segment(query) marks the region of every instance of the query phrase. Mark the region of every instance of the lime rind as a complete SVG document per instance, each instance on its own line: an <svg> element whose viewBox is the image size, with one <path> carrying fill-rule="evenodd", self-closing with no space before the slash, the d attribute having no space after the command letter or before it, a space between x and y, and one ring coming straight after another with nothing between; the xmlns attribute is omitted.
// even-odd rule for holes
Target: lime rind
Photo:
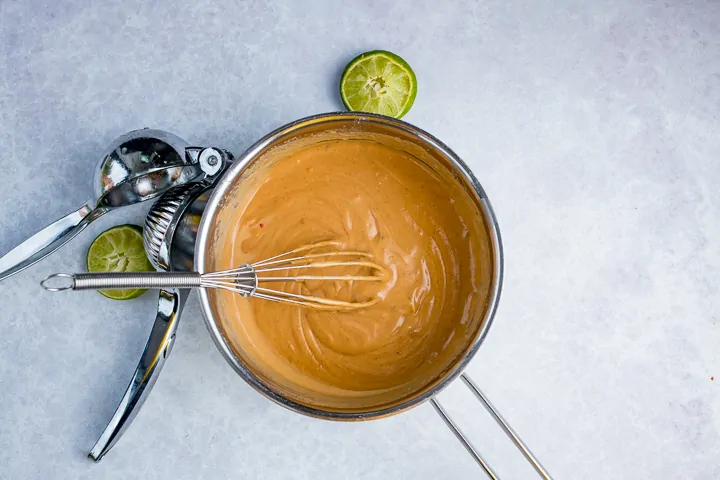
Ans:
<svg viewBox="0 0 720 480"><path fill-rule="evenodd" d="M89 272L141 272L154 270L144 251L144 247L142 239L142 229L134 225L120 225L102 232L92 243L87 253L86 265ZM99 290L101 294L109 298L117 300L127 300L140 297L147 289L129 289L125 290Z"/></svg>
<svg viewBox="0 0 720 480"><path fill-rule="evenodd" d="M417 91L417 80L411 67L400 57L390 52L381 50L376 50L361 54L351 61L346 67L341 78L340 87L340 93L343 103L349 111L362 111L400 118L408 112L414 103Z"/></svg>

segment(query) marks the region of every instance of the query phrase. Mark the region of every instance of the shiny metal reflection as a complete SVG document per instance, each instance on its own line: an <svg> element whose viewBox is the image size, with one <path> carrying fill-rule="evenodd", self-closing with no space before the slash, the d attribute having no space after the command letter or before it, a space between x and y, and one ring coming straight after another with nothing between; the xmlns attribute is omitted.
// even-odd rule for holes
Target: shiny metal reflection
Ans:
<svg viewBox="0 0 720 480"><path fill-rule="evenodd" d="M172 187L213 175L223 166L222 162L213 166L198 160L204 155L208 156L206 150L212 150L211 156L217 157L221 153L215 149L205 149L194 147L175 135L159 130L143 129L127 133L113 143L96 167L93 176L93 187L94 195L75 211L56 221L17 246L0 258L0 280L10 277L41 260L61 247L87 227L90 223L111 210L155 198Z"/></svg>
<svg viewBox="0 0 720 480"><path fill-rule="evenodd" d="M196 200L207 193L232 161L232 155L228 152L212 148L196 149L195 161L205 153L205 158L213 157L217 160L212 163L204 161L208 168L202 180L177 186L167 191L153 206L148 213L143 232L143 237L146 253L153 264L159 271L187 271L192 269L192 264L187 264L185 257L178 254L179 260L174 262L174 244L179 252L193 249L196 227L189 234L184 230L193 228L187 221L186 211L197 211ZM91 460L98 461L115 445L134 419L150 392L174 344L179 318L191 290L182 288L166 288L159 291L157 314L143 353L127 388L113 416L88 455ZM186 245L187 240L192 239L192 245Z"/></svg>

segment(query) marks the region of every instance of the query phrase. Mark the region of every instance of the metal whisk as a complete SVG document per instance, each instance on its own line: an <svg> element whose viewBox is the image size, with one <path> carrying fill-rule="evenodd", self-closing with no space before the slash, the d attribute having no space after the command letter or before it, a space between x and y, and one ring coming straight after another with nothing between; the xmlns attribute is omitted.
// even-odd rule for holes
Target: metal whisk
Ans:
<svg viewBox="0 0 720 480"><path fill-rule="evenodd" d="M247 298L251 297L278 302L289 303L321 310L349 310L367 307L376 303L378 298L362 301L346 301L288 292L262 287L261 283L283 282L336 281L346 282L367 281L380 281L386 278L386 268L372 261L372 255L364 252L336 250L338 243L329 241L304 246L252 264L245 264L233 269L202 274L197 272L157 272L91 273L72 274L58 273L49 276L40 283L47 291L82 290L185 288L215 288L237 293ZM337 267L356 267L366 273L334 275L323 274L322 270Z"/></svg>

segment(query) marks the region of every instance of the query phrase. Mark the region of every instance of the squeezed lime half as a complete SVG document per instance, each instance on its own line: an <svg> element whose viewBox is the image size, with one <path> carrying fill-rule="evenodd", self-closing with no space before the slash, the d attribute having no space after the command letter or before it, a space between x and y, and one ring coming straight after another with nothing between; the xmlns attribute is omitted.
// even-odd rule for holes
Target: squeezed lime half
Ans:
<svg viewBox="0 0 720 480"><path fill-rule="evenodd" d="M142 228L134 225L121 225L109 229L103 232L93 241L88 250L86 260L88 272L140 272L155 271L145 253L142 236ZM128 300L138 297L144 293L147 289L127 289L123 290L98 290L102 295L115 300Z"/></svg>
<svg viewBox="0 0 720 480"><path fill-rule="evenodd" d="M340 94L343 102L348 110L374 113L399 118L406 114L412 106L417 92L417 82L415 74L407 62L397 55L387 51L377 50L364 53L353 59L346 67L342 75L340 83Z"/></svg>

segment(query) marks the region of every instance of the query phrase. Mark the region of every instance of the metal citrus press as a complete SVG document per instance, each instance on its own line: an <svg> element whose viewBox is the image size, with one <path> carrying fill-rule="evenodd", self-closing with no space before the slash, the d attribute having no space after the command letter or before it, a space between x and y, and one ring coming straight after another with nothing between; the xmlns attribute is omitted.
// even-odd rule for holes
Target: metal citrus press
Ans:
<svg viewBox="0 0 720 480"><path fill-rule="evenodd" d="M232 155L224 150L211 147L195 147L176 135L165 131L145 128L124 134L110 145L96 167L92 178L94 195L75 211L59 219L0 257L0 281L20 272L53 253L85 229L90 223L111 210L163 196L152 208L147 218L144 235L146 253L156 269L166 271L192 268L194 236L186 230L193 227L187 223L200 218L202 207L192 208L190 204L211 187L232 160ZM132 421L153 385L172 346L179 316L190 290L166 289L159 291L158 310L150 335L135 372L115 413L88 456L96 462L112 447Z"/></svg>
<svg viewBox="0 0 720 480"><path fill-rule="evenodd" d="M203 149L198 156L198 162L207 167L209 173L199 180L172 188L153 205L147 215L143 231L143 240L146 254L158 271L190 271L193 267L195 237L205 204L213 185L232 160L232 155L225 151L214 149ZM98 461L112 448L131 423L149 394L174 344L179 318L190 291L189 289L168 288L159 290L157 314L138 364L115 412L88 455L91 460Z"/></svg>

